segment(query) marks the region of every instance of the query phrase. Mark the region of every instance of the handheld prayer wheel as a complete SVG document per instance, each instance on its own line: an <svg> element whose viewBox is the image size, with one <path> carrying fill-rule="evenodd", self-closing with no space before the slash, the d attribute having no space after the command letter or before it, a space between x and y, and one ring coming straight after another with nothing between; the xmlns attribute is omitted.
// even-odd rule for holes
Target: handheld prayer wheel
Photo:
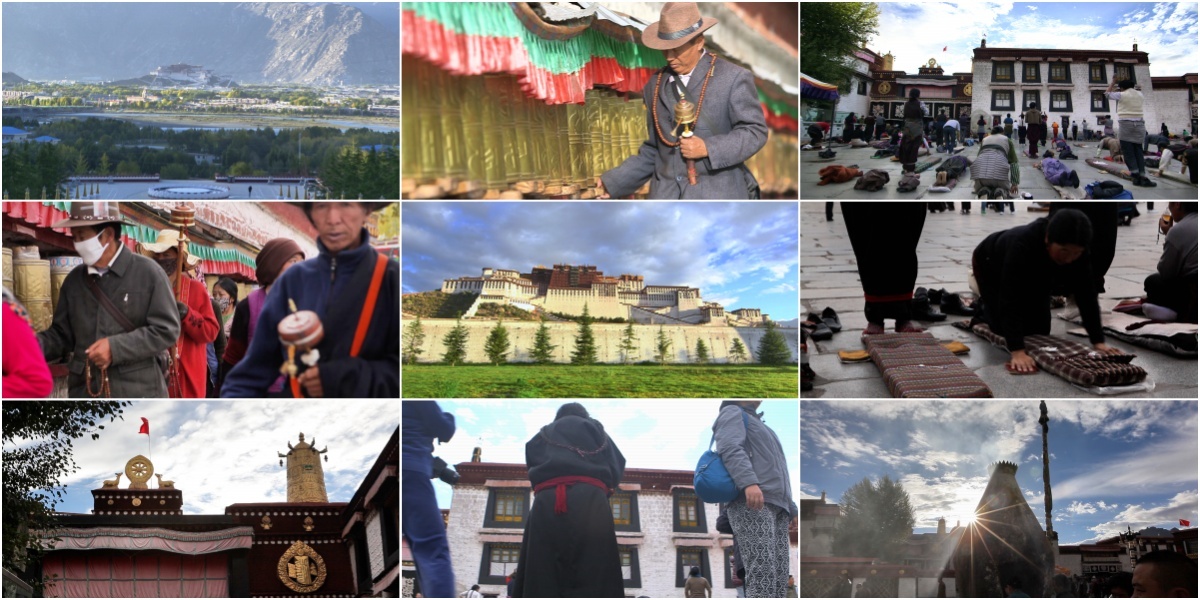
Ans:
<svg viewBox="0 0 1200 600"><path fill-rule="evenodd" d="M319 351L315 348L323 340L324 332L322 324L318 316L315 312L307 310L299 311L295 309L294 301L289 300L289 305L293 312L282 319L277 327L277 332L281 341L287 349L288 357L286 362L282 365L280 372L290 378L294 383L300 369L295 363L297 350L301 353L300 360L309 366L315 365L320 358Z"/></svg>
<svg viewBox="0 0 1200 600"><path fill-rule="evenodd" d="M696 106L685 98L681 98L675 107L675 114L676 126L672 135L678 135L682 138L689 138L693 136L693 128L697 119ZM696 185L697 181L697 176L695 166L695 161L692 159L687 159L688 171L688 177L690 185ZM683 130L682 135L677 133L681 127Z"/></svg>

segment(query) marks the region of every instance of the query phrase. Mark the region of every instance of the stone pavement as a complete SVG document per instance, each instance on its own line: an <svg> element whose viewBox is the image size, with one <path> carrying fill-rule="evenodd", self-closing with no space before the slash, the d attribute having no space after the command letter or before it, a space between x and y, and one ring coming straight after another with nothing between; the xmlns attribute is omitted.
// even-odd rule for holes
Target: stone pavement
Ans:
<svg viewBox="0 0 1200 600"><path fill-rule="evenodd" d="M838 155L831 161L821 161L815 151L801 151L801 199L922 199L934 201L976 199L972 194L975 185L968 175L959 179L958 185L949 193L928 192L933 183L937 166L920 173L921 185L914 192L902 193L896 190L902 171L902 165L887 158L872 159L875 148L853 148L836 142L832 148ZM1057 188L1049 183L1041 172L1033 166L1037 161L1022 154L1019 158L1021 183L1017 193L1030 192L1035 200L1052 200L1084 197L1083 187L1092 181L1107 180L1119 181L1137 200L1182 199L1197 199L1197 185L1150 174L1157 187L1147 188L1133 186L1131 182L1106 173L1086 164L1083 160L1095 157L1097 142L1087 142L1071 142L1073 151L1080 159L1062 161L1079 174L1080 189ZM871 169L881 169L888 172L890 180L886 187L878 192L854 190L854 181L818 186L820 169L831 165L856 166L864 172ZM972 159L978 154L978 145L959 152ZM931 157L940 157L944 160L951 155L935 153ZM1172 172L1178 173L1179 164L1173 161ZM922 156L921 162L932 158Z"/></svg>
<svg viewBox="0 0 1200 600"><path fill-rule="evenodd" d="M825 222L824 202L801 202L801 317L831 305L838 313L844 328L829 341L809 342L810 363L817 376L815 389L801 394L804 398L890 398L890 394L875 363L841 364L836 351L864 349L859 336L867 324L863 312L863 296L853 253L839 207L835 205L833 222ZM1032 221L1045 213L1026 212L1031 202L1016 202L1017 212L980 214L977 200L970 215L961 215L958 211L928 214L918 248L919 274L915 285L954 292L969 291L967 271L972 251L987 234ZM951 322L968 318L951 315L941 323L920 323L939 340L959 340L971 348L970 354L962 356L963 362L988 384L997 398L1044 398L1095 397L1046 372L1023 376L1009 375L1004 368L1008 353L969 333L950 326ZM1118 299L1141 295L1145 276L1154 271L1161 253L1161 240L1156 241L1158 217L1167 206L1160 202L1152 212L1139 202L1142 216L1133 220L1132 226L1119 226L1117 254L1106 278L1106 291L1100 299L1102 309L1115 305ZM1156 385L1154 392L1122 395L1128 397L1197 398L1197 361L1176 358L1110 338L1108 344L1138 355L1134 362L1146 369ZM1076 326L1057 318L1057 314L1074 308L1070 303L1066 309L1054 311L1052 334L1059 335Z"/></svg>

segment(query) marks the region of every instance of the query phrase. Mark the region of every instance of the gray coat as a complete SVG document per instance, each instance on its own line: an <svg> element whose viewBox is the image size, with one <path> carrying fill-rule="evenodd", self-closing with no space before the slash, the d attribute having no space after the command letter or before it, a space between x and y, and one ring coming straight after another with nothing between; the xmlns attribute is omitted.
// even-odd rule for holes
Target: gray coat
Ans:
<svg viewBox="0 0 1200 600"><path fill-rule="evenodd" d="M646 106L647 137L638 153L600 176L607 192L615 198L632 195L649 179L650 183L649 199L747 199L747 174L742 164L760 150L767 142L767 128L752 73L723 59L719 59L706 92L694 133L705 142L708 156L696 161L697 183L694 187L688 183L686 162L679 147L670 147L660 143L654 126L651 102L657 101L660 126L664 136L671 141L678 139L670 134L674 128L674 107L679 98L670 80L673 72L666 70L658 98L653 98L658 75L653 76L642 91ZM713 59L711 54L705 54L697 64L686 87L692 102L698 102L706 75Z"/></svg>
<svg viewBox="0 0 1200 600"><path fill-rule="evenodd" d="M744 409L733 405L722 408L713 426L716 449L739 490L739 494L735 502L745 502L744 489L755 484L759 485L766 503L780 508L795 516L797 512L793 499L784 450L777 436L758 416L747 410L748 422L744 427L742 416Z"/></svg>
<svg viewBox="0 0 1200 600"><path fill-rule="evenodd" d="M99 339L108 337L113 363L108 371L112 398L166 398L168 393L165 380L155 359L158 354L174 345L180 333L180 317L167 275L159 264L124 247L109 270L99 281L100 288L137 328L128 333L99 302L88 288L84 277L90 277L87 265L78 266L69 273L63 283L51 327L37 335L47 362L69 360L69 397L89 398L85 385L86 349ZM93 367L93 391L99 388L99 370Z"/></svg>

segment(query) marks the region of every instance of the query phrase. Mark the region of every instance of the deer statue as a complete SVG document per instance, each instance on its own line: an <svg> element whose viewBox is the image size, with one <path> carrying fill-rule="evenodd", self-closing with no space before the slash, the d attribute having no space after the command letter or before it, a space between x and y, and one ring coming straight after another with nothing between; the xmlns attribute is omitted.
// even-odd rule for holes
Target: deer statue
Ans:
<svg viewBox="0 0 1200 600"><path fill-rule="evenodd" d="M122 474L121 472L116 472L116 478L112 480L104 480L102 483L102 489L117 488L120 479Z"/></svg>
<svg viewBox="0 0 1200 600"><path fill-rule="evenodd" d="M158 489L175 489L174 486L175 482L172 480L163 480L161 474L155 474L155 476L158 480Z"/></svg>

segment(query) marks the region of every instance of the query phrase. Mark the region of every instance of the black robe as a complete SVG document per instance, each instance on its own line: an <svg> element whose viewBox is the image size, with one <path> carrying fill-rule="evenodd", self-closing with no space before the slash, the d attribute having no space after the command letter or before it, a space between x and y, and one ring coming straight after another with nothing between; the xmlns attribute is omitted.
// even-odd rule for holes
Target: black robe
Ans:
<svg viewBox="0 0 1200 600"><path fill-rule="evenodd" d="M576 484L567 487L567 513L559 515L554 512L556 490L552 487L536 493L525 529L514 588L514 597L624 597L625 593L615 530L607 493L594 485ZM557 477L582 476L598 479L615 491L621 480L625 464L624 458L597 420L568 415L544 427L526 446L526 461L532 486ZM561 446L568 446L581 450L583 454Z"/></svg>

